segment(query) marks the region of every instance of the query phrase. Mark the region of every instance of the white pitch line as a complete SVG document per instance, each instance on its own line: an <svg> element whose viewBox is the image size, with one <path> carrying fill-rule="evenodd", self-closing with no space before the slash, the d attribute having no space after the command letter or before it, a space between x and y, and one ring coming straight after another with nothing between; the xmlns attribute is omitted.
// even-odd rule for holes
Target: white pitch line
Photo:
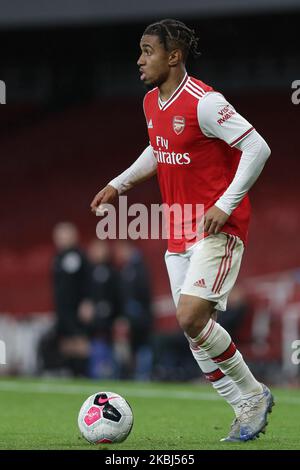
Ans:
<svg viewBox="0 0 300 470"><path fill-rule="evenodd" d="M97 383L89 385L57 384L46 383L20 382L18 383L11 381L0 380L0 392L40 393L84 395L96 393L96 391L109 391L108 388L117 388L117 392L127 397L148 398L155 398L168 399L172 398L177 399L186 399L204 401L216 401L221 399L217 394L198 391L200 392L166 390L156 389L140 389L123 386L121 382L119 383L112 384L112 387L105 387L101 388ZM283 404L300 405L300 397L276 397L275 393L275 401Z"/></svg>
<svg viewBox="0 0 300 470"><path fill-rule="evenodd" d="M218 395L210 394L212 393L181 391L175 391L148 389L139 390L135 388L132 389L116 382L116 384L112 384L112 387L101 387L97 384L85 385L79 385L67 384L61 385L46 383L18 383L11 381L4 381L0 380L0 392L7 391L25 393L42 393L65 394L89 394L96 393L97 391L109 391L109 388L119 389L117 391L122 394L133 397L152 398L164 398L189 399L215 401L219 399Z"/></svg>

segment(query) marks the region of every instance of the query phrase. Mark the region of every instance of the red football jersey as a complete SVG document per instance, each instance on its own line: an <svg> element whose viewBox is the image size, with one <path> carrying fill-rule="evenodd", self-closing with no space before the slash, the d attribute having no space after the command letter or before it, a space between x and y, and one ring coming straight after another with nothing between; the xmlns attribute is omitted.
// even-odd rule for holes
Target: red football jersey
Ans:
<svg viewBox="0 0 300 470"><path fill-rule="evenodd" d="M240 158L241 152L219 138L209 138L202 132L197 111L199 102L207 92L214 91L211 87L196 79L186 75L183 81L167 102L160 102L158 87L147 93L144 99L144 110L148 128L150 142L158 163L157 174L163 202L170 207L174 204L180 204L183 213L185 204L192 204L192 211L190 215L191 233L196 233L196 204L204 204L204 213L215 203L228 187L236 172ZM246 243L250 214L250 202L246 195L238 206L232 213L221 231L240 237ZM171 214L168 247L169 252L184 252L193 241L190 236L186 236L187 232L182 230L182 237L178 236L178 224L182 227L182 220L176 220L176 215ZM194 236L194 242L198 239Z"/></svg>

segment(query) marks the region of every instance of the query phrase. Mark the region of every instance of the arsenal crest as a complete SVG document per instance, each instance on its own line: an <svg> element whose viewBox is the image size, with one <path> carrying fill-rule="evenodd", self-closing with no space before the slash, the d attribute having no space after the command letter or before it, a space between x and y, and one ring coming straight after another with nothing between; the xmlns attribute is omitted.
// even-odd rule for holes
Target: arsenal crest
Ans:
<svg viewBox="0 0 300 470"><path fill-rule="evenodd" d="M174 132L178 135L182 133L184 131L185 125L185 118L181 116L174 116L173 119L173 128Z"/></svg>

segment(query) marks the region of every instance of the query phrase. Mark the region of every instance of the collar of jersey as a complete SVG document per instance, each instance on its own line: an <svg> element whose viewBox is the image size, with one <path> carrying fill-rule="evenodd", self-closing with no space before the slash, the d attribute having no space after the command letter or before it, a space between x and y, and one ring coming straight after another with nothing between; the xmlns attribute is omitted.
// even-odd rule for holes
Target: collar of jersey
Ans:
<svg viewBox="0 0 300 470"><path fill-rule="evenodd" d="M187 73L185 73L185 75L183 79L179 85L168 100L163 102L158 94L158 103L159 109L163 111L168 107L176 100L183 90L186 83L188 79L189 78Z"/></svg>

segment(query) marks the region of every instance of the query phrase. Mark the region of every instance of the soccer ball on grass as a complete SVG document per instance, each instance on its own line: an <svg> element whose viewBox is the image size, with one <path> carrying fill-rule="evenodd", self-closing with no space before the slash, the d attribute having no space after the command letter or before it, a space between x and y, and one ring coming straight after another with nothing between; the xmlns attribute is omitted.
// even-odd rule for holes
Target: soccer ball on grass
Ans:
<svg viewBox="0 0 300 470"><path fill-rule="evenodd" d="M78 415L78 426L83 437L89 442L94 444L117 443L124 441L128 437L133 425L133 415L131 407L123 397L115 393L114 392L99 392L90 396L83 404Z"/></svg>

